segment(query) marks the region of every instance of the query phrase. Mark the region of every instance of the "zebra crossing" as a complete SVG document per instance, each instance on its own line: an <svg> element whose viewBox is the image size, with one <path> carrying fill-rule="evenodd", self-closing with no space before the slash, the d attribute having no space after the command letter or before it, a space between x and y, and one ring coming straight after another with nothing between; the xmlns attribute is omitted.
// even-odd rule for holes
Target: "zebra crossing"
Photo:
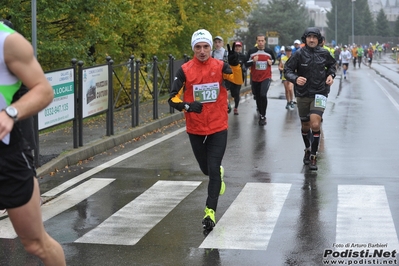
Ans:
<svg viewBox="0 0 399 266"><path fill-rule="evenodd" d="M225 212L218 218L217 225L197 248L204 249L220 249L267 250L268 245L286 201L289 200L292 183L264 183L252 182L246 184ZM184 204L185 199L201 185L202 181L170 181L160 180L137 197L117 211L93 229L74 241L76 243L119 245L131 246L136 244L159 223L179 204ZM338 199L336 213L336 236L335 243L385 243L391 248L399 248L399 243L386 192L384 186L378 185L337 185L337 191ZM46 221L76 205L112 183L116 179L104 178L91 178L81 184L65 192L42 206L43 220ZM17 237L8 218L0 220L0 238L13 239Z"/></svg>

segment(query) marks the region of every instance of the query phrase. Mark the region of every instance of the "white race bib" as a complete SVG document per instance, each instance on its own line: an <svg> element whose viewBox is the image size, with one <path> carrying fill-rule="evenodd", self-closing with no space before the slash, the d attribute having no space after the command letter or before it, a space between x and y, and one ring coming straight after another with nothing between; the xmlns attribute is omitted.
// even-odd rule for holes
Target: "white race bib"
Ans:
<svg viewBox="0 0 399 266"><path fill-rule="evenodd" d="M267 61L257 61L255 67L256 70L265 70L267 69L267 65L268 65Z"/></svg>
<svg viewBox="0 0 399 266"><path fill-rule="evenodd" d="M211 102L215 102L217 99L219 95L220 89L219 84L220 83L217 82L213 83L201 84L193 85L194 100L202 103Z"/></svg>
<svg viewBox="0 0 399 266"><path fill-rule="evenodd" d="M316 94L315 97L314 106L317 107L325 109L326 107L327 97L323 95L319 94Z"/></svg>

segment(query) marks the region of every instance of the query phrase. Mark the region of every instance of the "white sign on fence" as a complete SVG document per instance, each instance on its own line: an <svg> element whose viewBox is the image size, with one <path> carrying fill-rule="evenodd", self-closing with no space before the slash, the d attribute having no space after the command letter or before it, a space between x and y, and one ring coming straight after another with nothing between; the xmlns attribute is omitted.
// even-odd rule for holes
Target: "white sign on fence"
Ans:
<svg viewBox="0 0 399 266"><path fill-rule="evenodd" d="M108 110L108 82L109 84L108 75L108 65L96 67L83 70L83 82L82 86L83 96L83 106L82 110L83 114L83 118L90 116L103 111Z"/></svg>
<svg viewBox="0 0 399 266"><path fill-rule="evenodd" d="M267 44L270 45L278 45L278 39L280 38L276 37L268 37Z"/></svg>
<svg viewBox="0 0 399 266"><path fill-rule="evenodd" d="M47 73L44 74L52 87L54 92L54 97L53 102L48 105L45 109L38 113L38 129L41 130L73 119L75 106L74 105L74 69L70 68L72 69L63 70Z"/></svg>

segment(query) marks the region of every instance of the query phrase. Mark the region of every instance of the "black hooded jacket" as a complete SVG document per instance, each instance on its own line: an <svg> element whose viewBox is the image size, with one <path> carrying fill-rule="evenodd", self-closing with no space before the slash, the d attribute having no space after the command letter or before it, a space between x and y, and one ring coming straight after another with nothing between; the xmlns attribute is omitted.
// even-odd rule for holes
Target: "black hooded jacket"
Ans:
<svg viewBox="0 0 399 266"><path fill-rule="evenodd" d="M329 92L329 86L325 83L328 75L332 75L333 79L335 77L336 67L335 68L336 61L328 51L318 46L314 48L309 47L306 45L294 53L284 65L284 75L286 79L294 84L295 94L296 97L313 97L317 94L321 94L327 97ZM300 76L305 77L308 81L302 86L296 85L296 79Z"/></svg>

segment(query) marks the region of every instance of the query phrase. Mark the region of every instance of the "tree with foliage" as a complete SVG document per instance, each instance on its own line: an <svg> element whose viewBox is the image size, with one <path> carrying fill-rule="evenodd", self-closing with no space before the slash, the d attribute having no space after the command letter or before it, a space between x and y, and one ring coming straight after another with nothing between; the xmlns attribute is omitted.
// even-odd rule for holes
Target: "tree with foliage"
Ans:
<svg viewBox="0 0 399 266"><path fill-rule="evenodd" d="M376 19L376 29L375 31L377 36L381 36L386 37L392 36L392 35L388 20L385 13L383 9L380 9Z"/></svg>
<svg viewBox="0 0 399 266"><path fill-rule="evenodd" d="M45 69L53 69L59 67L65 67L73 57L84 61L86 66L98 63L104 63L107 55L111 56L115 62L126 61L133 52L140 56L147 53L154 54L174 32L178 31L176 24L168 15L170 5L165 1L150 0L140 4L141 1L134 1L118 0L110 1L78 0L60 1L44 0L37 3L37 49L38 59ZM9 15L17 30L31 41L31 8L30 1L20 2L22 1L10 0L16 3L10 8L0 8L0 16ZM162 27L158 24L162 21Z"/></svg>
<svg viewBox="0 0 399 266"><path fill-rule="evenodd" d="M331 0L332 10L327 12L327 40L335 39L335 36L337 36L336 42L339 44L344 44L348 43L348 39L351 40L352 32L352 3L353 5L353 15L354 13L353 21L354 27L353 32L355 36L362 35L367 35L369 36L374 34L374 23L372 15L369 8L367 0L357 0L353 2L346 0Z"/></svg>
<svg viewBox="0 0 399 266"><path fill-rule="evenodd" d="M394 25L393 36L395 37L399 37L399 17L398 15Z"/></svg>
<svg viewBox="0 0 399 266"><path fill-rule="evenodd" d="M213 36L222 36L226 42L229 38L233 37L235 30L238 28L237 21L244 20L248 15L253 7L252 0L223 0L225 1L215 0L200 1L192 0L174 0L172 4L172 14L181 30L176 34L171 36L171 40L175 47L174 55L183 55L181 53L192 54L191 41L192 33L199 29L204 28L208 30Z"/></svg>
<svg viewBox="0 0 399 266"><path fill-rule="evenodd" d="M355 23L355 35L360 35L371 36L375 35L375 24L374 19L369 7L368 2L367 0L356 0L360 3L356 3L355 8L356 6L356 10Z"/></svg>
<svg viewBox="0 0 399 266"><path fill-rule="evenodd" d="M251 9L252 0L207 0L199 2L195 0L117 0L107 1L85 0L68 0L64 1L48 0L39 0L37 4L37 56L44 69L47 70L69 66L71 58L76 58L84 61L86 66L105 63L105 56L111 56L115 63L126 62L132 54L142 61L150 61L155 54L160 60L168 58L169 53L181 58L183 54L192 54L190 42L192 33L199 28L206 28L214 35L221 35L226 38L232 36L235 28L237 19L244 19ZM8 0L6 5L0 6L0 18L6 18L10 17L17 30L25 36L28 40L32 40L31 31L31 1Z"/></svg>
<svg viewBox="0 0 399 266"><path fill-rule="evenodd" d="M300 4L298 0L272 0L267 4L259 4L250 15L248 19L248 32L239 33L239 35L244 42L248 47L252 47L255 43L256 37L259 33L265 34L271 31L278 32L279 36L279 46L292 45L295 39L300 39L302 34L309 24L305 8Z"/></svg>

